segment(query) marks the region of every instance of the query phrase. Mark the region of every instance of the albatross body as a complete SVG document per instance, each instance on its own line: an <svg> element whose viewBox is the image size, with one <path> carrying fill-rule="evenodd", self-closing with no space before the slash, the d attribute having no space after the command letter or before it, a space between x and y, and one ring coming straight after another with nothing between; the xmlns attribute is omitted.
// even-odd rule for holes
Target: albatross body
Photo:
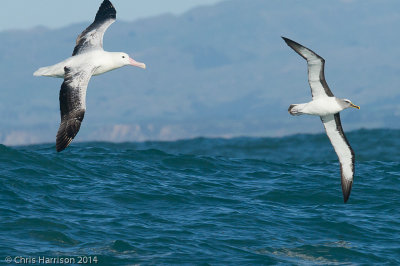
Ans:
<svg viewBox="0 0 400 266"><path fill-rule="evenodd" d="M73 56L63 61L52 66L40 68L33 74L36 76L44 76L60 78L64 78L65 72L64 68L67 66L74 69L79 68L85 65L92 67L94 70L92 76L96 76L127 65L131 65L143 68L145 68L145 64L137 62L130 58L127 54L119 52L111 52L103 51L99 50Z"/></svg>
<svg viewBox="0 0 400 266"><path fill-rule="evenodd" d="M57 134L56 145L57 152L64 150L71 142L79 131L86 109L86 91L91 76L98 75L128 65L145 68L145 64L136 61L130 58L128 54L120 52L108 52L103 50L103 37L105 32L108 28L116 19L116 11L112 4L109 0L104 0L97 13L94 22L79 35L77 39L75 48L71 57L61 62L51 66L39 68L34 74L34 76L46 76L50 77L63 78L64 82L62 83L59 97L61 117L61 123Z"/></svg>
<svg viewBox="0 0 400 266"><path fill-rule="evenodd" d="M322 122L329 138L339 159L341 170L341 182L344 202L347 202L350 195L354 177L354 152L349 143L343 131L340 118L339 112L350 107L360 109L360 107L355 105L348 99L341 99L334 96L325 80L324 71L325 60L311 50L289 39L282 37L286 43L302 57L307 60L308 68L308 78L311 90L313 100L307 103L290 105L288 110L291 115L299 115L306 114L320 116Z"/></svg>

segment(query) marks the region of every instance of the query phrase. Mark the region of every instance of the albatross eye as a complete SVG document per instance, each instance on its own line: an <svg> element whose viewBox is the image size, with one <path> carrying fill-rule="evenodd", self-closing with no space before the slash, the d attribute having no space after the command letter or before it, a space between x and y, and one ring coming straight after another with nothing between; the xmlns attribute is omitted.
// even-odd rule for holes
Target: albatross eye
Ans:
<svg viewBox="0 0 400 266"><path fill-rule="evenodd" d="M125 56L122 56L122 58L125 58Z"/></svg>

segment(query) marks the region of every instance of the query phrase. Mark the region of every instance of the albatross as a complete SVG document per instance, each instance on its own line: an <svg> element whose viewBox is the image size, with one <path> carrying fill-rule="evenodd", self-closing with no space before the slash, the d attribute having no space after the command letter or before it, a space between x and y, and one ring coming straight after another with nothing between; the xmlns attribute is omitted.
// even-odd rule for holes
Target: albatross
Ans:
<svg viewBox="0 0 400 266"><path fill-rule="evenodd" d="M56 138L56 148L57 152L64 150L71 142L78 133L86 111L86 92L89 81L92 76L99 75L127 65L131 65L145 69L145 64L134 60L128 54L121 52L107 52L103 50L103 37L105 32L108 28L116 19L116 11L110 0L104 0L100 6L93 23L88 27L78 36L72 56L65 60L54 65L40 68L34 73L34 76L44 76L60 78L64 78L59 95L61 121Z"/></svg>
<svg viewBox="0 0 400 266"><path fill-rule="evenodd" d="M319 116L325 128L328 137L339 159L341 171L341 185L345 204L349 198L353 182L354 174L354 152L349 143L344 133L341 123L339 112L348 108L353 108L360 109L360 107L353 104L349 99L341 99L334 96L325 80L324 71L325 60L320 56L311 50L287 38L282 37L288 46L290 47L306 60L308 65L308 79L312 95L312 101L306 103L290 105L288 112L292 115L299 115L306 114Z"/></svg>

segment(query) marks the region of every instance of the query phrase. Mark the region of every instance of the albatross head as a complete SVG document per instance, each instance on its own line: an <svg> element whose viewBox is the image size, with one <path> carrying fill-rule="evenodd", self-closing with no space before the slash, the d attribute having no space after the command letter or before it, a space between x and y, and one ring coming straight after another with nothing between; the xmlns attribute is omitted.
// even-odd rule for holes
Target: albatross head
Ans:
<svg viewBox="0 0 400 266"><path fill-rule="evenodd" d="M124 53L116 53L114 56L117 64L122 66L129 65L135 66L138 67L145 69L146 67L146 65L144 63L138 62L131 58L128 54Z"/></svg>
<svg viewBox="0 0 400 266"><path fill-rule="evenodd" d="M341 103L343 104L344 108L348 108L352 107L353 108L360 109L360 107L356 105L353 104L350 100L346 99L341 99Z"/></svg>

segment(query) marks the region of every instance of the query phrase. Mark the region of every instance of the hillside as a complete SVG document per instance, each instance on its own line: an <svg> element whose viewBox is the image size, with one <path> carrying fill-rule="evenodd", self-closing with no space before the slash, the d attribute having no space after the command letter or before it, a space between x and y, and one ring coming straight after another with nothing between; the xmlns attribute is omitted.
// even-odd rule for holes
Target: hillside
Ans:
<svg viewBox="0 0 400 266"><path fill-rule="evenodd" d="M312 117L291 117L287 112L288 105L311 100L307 79L306 62L286 45L279 36L286 36L309 47L326 59L326 78L335 96L351 99L361 110L346 110L341 114L344 130L379 127L399 128L400 114L400 63L400 50L398 46L400 22L400 2L393 0L384 1L384 5L377 1L301 1L229 0L213 6L196 8L180 16L166 15L130 22L118 21L111 26L104 38L104 49L111 51L125 51L148 66L146 70L128 67L93 78L88 87L87 110L77 141L98 140L115 141L167 140L205 136L277 136L302 132L318 132L324 130L318 118ZM31 76L37 68L55 63L71 55L76 37L90 22L83 23L55 30L40 27L26 30L0 32L0 78L1 82L0 113L0 143L9 145L45 142L54 142L59 123L58 93L62 80Z"/></svg>

